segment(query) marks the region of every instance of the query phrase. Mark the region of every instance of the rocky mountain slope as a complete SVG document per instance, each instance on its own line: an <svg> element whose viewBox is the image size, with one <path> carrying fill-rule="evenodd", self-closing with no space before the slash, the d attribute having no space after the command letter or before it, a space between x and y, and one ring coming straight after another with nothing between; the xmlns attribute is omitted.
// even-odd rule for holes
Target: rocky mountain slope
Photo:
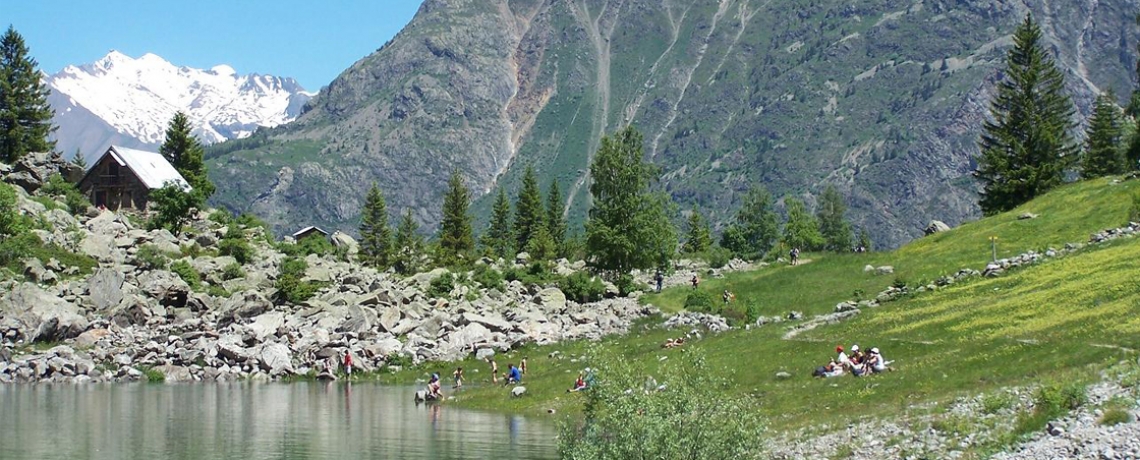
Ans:
<svg viewBox="0 0 1140 460"><path fill-rule="evenodd" d="M749 184L764 183L778 196L797 195L811 204L828 183L850 195L851 217L881 245L895 246L912 238L933 218L956 224L979 214L971 172L978 134L1014 26L1030 11L1040 20L1083 118L1095 94L1108 88L1127 95L1133 84L1136 0L1079 0L1061 6L1045 0L1002 2L983 0L834 1L746 0L427 0L410 24L389 43L344 71L298 120L243 142L221 145L210 153L213 178L219 185L218 204L264 216L280 230L316 224L352 232L367 188L373 180L383 187L391 209L411 208L422 224L438 223L442 184L451 168L462 171L481 199L476 211L486 215L486 193L501 184L516 190L524 165L533 164L546 181L557 180L569 197L567 211L573 221L582 219L587 203L588 164L601 135L631 124L645 133L647 156L662 169L664 186L683 207L698 203L715 223L729 220Z"/></svg>
<svg viewBox="0 0 1140 460"><path fill-rule="evenodd" d="M58 150L71 157L77 149L87 156L97 155L110 144L132 147L156 147L162 142L167 124L177 110L186 111L194 125L195 133L203 142L212 143L248 136L260 126L273 127L294 119L311 96L292 79L258 74L237 75L231 67L222 65L206 70L177 66L151 53L135 59L113 50L92 64L68 67L45 79L51 91L49 101L56 113L53 123L60 128L55 133Z"/></svg>

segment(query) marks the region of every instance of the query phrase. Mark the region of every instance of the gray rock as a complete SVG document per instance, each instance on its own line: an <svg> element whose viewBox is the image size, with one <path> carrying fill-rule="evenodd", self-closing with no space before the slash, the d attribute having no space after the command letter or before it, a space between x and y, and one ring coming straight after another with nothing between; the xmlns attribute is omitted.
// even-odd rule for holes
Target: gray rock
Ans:
<svg viewBox="0 0 1140 460"><path fill-rule="evenodd" d="M223 316L230 319L243 318L250 318L264 313L272 308L272 303L261 293L254 291L243 291L245 292L234 293L230 298L223 301L220 310Z"/></svg>
<svg viewBox="0 0 1140 460"><path fill-rule="evenodd" d="M513 327L510 323L503 319L501 315L494 313L483 315L472 313L463 313L461 316L462 322L470 324L471 323L480 324L495 332L509 332Z"/></svg>
<svg viewBox="0 0 1140 460"><path fill-rule="evenodd" d="M395 307L390 307L383 310L380 314L378 320L380 326L383 331L391 332L395 329L401 318L401 313L399 309Z"/></svg>
<svg viewBox="0 0 1140 460"><path fill-rule="evenodd" d="M152 270L143 273L138 276L139 289L148 296L158 301L162 306L175 307L185 307L190 294L190 286L179 276L171 272L163 270Z"/></svg>
<svg viewBox="0 0 1140 460"><path fill-rule="evenodd" d="M20 327L20 334L27 340L61 340L75 337L88 328L88 321L80 314L77 306L45 291L31 283L21 283L6 295L0 298L0 315L14 320Z"/></svg>
<svg viewBox="0 0 1140 460"><path fill-rule="evenodd" d="M495 351L491 348L481 348L476 351L476 359L481 360L479 361L484 361L495 356Z"/></svg>
<svg viewBox="0 0 1140 460"><path fill-rule="evenodd" d="M565 310L567 303L567 299L563 292L557 288L547 288L539 292L535 299L536 302L541 304L544 308L543 309L548 312Z"/></svg>
<svg viewBox="0 0 1140 460"><path fill-rule="evenodd" d="M359 251L359 244L354 238L349 235L339 231L336 231L330 236L330 240L335 247L342 248L340 247L346 248L347 253L350 255L356 255Z"/></svg>
<svg viewBox="0 0 1140 460"><path fill-rule="evenodd" d="M518 397L523 396L526 392L526 388L522 386L517 386L511 389L511 396L514 397Z"/></svg>
<svg viewBox="0 0 1140 460"><path fill-rule="evenodd" d="M104 267L97 270L87 281L87 291L90 300L97 311L104 311L119 304L123 299L124 295L122 289L124 282L124 275L120 272L111 268Z"/></svg>
<svg viewBox="0 0 1140 460"><path fill-rule="evenodd" d="M947 231L951 229L947 224L941 221L937 220L932 220L926 227L923 232L927 235L930 235L941 232Z"/></svg>
<svg viewBox="0 0 1140 460"><path fill-rule="evenodd" d="M880 266L875 269L875 273L878 275L894 274L894 270L893 266Z"/></svg>
<svg viewBox="0 0 1140 460"><path fill-rule="evenodd" d="M257 316L254 321L247 326L259 342L264 341L267 337L275 335L280 328L284 326L285 322L285 315L281 312L271 312Z"/></svg>
<svg viewBox="0 0 1140 460"><path fill-rule="evenodd" d="M294 373L292 362L292 356L287 346L277 343L269 343L262 346L257 354L258 360L262 369L269 373L273 377Z"/></svg>
<svg viewBox="0 0 1140 460"><path fill-rule="evenodd" d="M76 347L86 348L94 346L101 339L110 335L110 331L106 329L93 329L84 332L77 336L74 343Z"/></svg>
<svg viewBox="0 0 1140 460"><path fill-rule="evenodd" d="M1025 220L1034 219L1040 216L1038 215L1030 212L1021 213L1018 217L1019 220Z"/></svg>
<svg viewBox="0 0 1140 460"><path fill-rule="evenodd" d="M169 365L166 365L155 368L164 375L164 381L167 383L174 383L191 382L194 380L189 369L183 366Z"/></svg>

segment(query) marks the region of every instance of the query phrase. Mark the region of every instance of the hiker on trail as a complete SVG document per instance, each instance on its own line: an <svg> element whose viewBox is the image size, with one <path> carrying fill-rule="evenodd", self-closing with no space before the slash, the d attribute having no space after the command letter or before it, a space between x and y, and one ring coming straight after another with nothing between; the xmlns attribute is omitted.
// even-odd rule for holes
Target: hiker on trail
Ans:
<svg viewBox="0 0 1140 460"><path fill-rule="evenodd" d="M513 364L509 364L509 369L507 377L504 384L516 384L521 383L522 376L520 371L518 367L514 366Z"/></svg>
<svg viewBox="0 0 1140 460"><path fill-rule="evenodd" d="M442 399L443 396L441 390L440 377L438 373L433 373L429 382L428 387L430 394L437 399Z"/></svg>
<svg viewBox="0 0 1140 460"><path fill-rule="evenodd" d="M699 280L698 276L694 273L691 279L692 289L697 289L699 285Z"/></svg>
<svg viewBox="0 0 1140 460"><path fill-rule="evenodd" d="M497 379L498 367L496 362L490 356L487 360L491 367L492 379L493 384L497 384Z"/></svg>
<svg viewBox="0 0 1140 460"><path fill-rule="evenodd" d="M791 249L789 256L790 254L791 265L795 266L796 265L798 264L798 260L800 251L798 247Z"/></svg>
<svg viewBox="0 0 1140 460"><path fill-rule="evenodd" d="M351 376L352 372L352 368L353 364L351 352L347 351L346 350L344 358L344 365L346 376Z"/></svg>
<svg viewBox="0 0 1140 460"><path fill-rule="evenodd" d="M458 389L458 388L462 387L463 369L462 367L457 367L453 374L454 381L455 383L454 388Z"/></svg>
<svg viewBox="0 0 1140 460"><path fill-rule="evenodd" d="M658 269L655 274L654 279L656 283L656 292L661 293L663 286L663 279L664 279L662 271Z"/></svg>
<svg viewBox="0 0 1140 460"><path fill-rule="evenodd" d="M528 357L524 356L520 362L519 366L521 374L525 375L527 372L527 361Z"/></svg>

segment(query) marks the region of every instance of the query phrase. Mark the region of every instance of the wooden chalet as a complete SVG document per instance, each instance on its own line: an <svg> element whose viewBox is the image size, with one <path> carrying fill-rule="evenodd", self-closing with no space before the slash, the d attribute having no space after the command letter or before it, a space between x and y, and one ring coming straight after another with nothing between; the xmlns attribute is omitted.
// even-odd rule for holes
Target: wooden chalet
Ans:
<svg viewBox="0 0 1140 460"><path fill-rule="evenodd" d="M78 184L79 190L86 195L95 206L113 210L124 209L146 210L151 190L162 188L165 184L173 182L188 192L191 188L181 175L161 154L111 145L96 161L90 163L89 168Z"/></svg>
<svg viewBox="0 0 1140 460"><path fill-rule="evenodd" d="M328 239L329 237L329 233L321 228L314 226L308 226L292 234L294 241L300 241L305 238L316 236Z"/></svg>

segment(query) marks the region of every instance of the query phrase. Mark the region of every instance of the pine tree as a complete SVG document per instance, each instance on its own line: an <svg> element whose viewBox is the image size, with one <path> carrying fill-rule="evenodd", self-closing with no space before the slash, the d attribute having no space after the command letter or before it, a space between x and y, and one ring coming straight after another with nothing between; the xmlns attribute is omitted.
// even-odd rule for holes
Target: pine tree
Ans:
<svg viewBox="0 0 1140 460"><path fill-rule="evenodd" d="M212 196L215 190L214 186L207 177L207 168L204 161L204 149L193 135L188 117L182 112L177 112L168 125L163 143L160 147L160 152L183 177L194 190L203 200Z"/></svg>
<svg viewBox="0 0 1140 460"><path fill-rule="evenodd" d="M628 127L610 136L604 136L590 168L591 179L590 190L593 200L586 226L586 248L589 265L613 275L624 274L635 268L645 269L665 265L675 252L677 243L676 231L670 222L671 202L667 195L650 192L650 185L656 178L657 170L643 159L643 138L634 128Z"/></svg>
<svg viewBox="0 0 1140 460"><path fill-rule="evenodd" d="M688 232L687 237L682 249L685 253L698 253L706 251L712 244L711 233L707 222L703 217L695 205L689 215L688 224Z"/></svg>
<svg viewBox="0 0 1140 460"><path fill-rule="evenodd" d="M985 185L979 204L986 216L1009 210L1063 183L1066 172L1075 160L1078 150L1070 134L1074 126L1072 119L1074 108L1064 89L1064 78L1045 49L1040 28L1028 15L1014 35L1014 47L1007 55L1004 80L999 84L991 108L991 119L985 123L980 145L982 151L975 175Z"/></svg>
<svg viewBox="0 0 1140 460"><path fill-rule="evenodd" d="M548 260L554 257L557 252L557 248L544 222L537 226L535 233L532 236L525 250L531 256L532 260L541 261Z"/></svg>
<svg viewBox="0 0 1140 460"><path fill-rule="evenodd" d="M1083 159L1081 177L1087 179L1123 173L1124 161L1120 147L1123 130L1121 125L1122 117L1113 97L1110 92L1098 96L1095 102L1093 113L1090 119L1086 137L1086 144Z"/></svg>
<svg viewBox="0 0 1140 460"><path fill-rule="evenodd" d="M546 225L552 240L560 255L565 256L561 252L565 243L567 226L563 212L564 203L557 180L552 180L547 197L546 219Z"/></svg>
<svg viewBox="0 0 1140 460"><path fill-rule="evenodd" d="M377 184L373 183L369 191L363 208L359 230L361 238L360 251L361 261L365 264L381 270L387 269L393 262L393 246L392 233L389 223L389 218L384 197Z"/></svg>
<svg viewBox="0 0 1140 460"><path fill-rule="evenodd" d="M529 241L538 230L539 226L543 225L546 215L543 205L540 191L533 167L528 165L525 171L521 188L515 202L515 217L513 230L516 238L516 247L525 250Z"/></svg>
<svg viewBox="0 0 1140 460"><path fill-rule="evenodd" d="M36 60L28 55L28 49L22 36L11 25L0 40L0 161L8 163L14 162L30 152L49 152L55 148L55 142L48 139L50 133L54 131L51 121L54 113L47 100L49 91L38 69Z"/></svg>
<svg viewBox="0 0 1140 460"><path fill-rule="evenodd" d="M819 225L815 218L808 212L803 202L791 197L785 199L785 207L788 215L783 234L784 243L791 248L798 248L804 251L818 250L824 246L825 242L819 231Z"/></svg>
<svg viewBox="0 0 1140 460"><path fill-rule="evenodd" d="M829 251L840 252L849 252L852 245L852 234L850 225L845 219L846 205L844 196L833 186L829 184L822 195L817 215L820 227L820 233L824 240L824 248Z"/></svg>
<svg viewBox="0 0 1140 460"><path fill-rule="evenodd" d="M457 169L452 172L449 182L449 187L444 197L439 243L440 257L444 263L454 263L474 249L474 242L471 218L468 212L470 193Z"/></svg>
<svg viewBox="0 0 1140 460"><path fill-rule="evenodd" d="M493 257L498 258L511 259L515 255L512 251L514 239L511 233L511 206L503 189L499 188L496 200L493 205L491 221L489 227L482 237L482 245L489 250Z"/></svg>
<svg viewBox="0 0 1140 460"><path fill-rule="evenodd" d="M86 161L84 157L78 148L77 148L73 157L71 161L75 165L85 170L87 169L87 165Z"/></svg>
<svg viewBox="0 0 1140 460"><path fill-rule="evenodd" d="M722 235L721 246L731 251L738 257L757 259L763 256L772 249L779 234L778 220L772 205L772 198L769 192L761 185L754 185L748 190L741 207L737 212L734 223L727 228Z"/></svg>
<svg viewBox="0 0 1140 460"><path fill-rule="evenodd" d="M393 266L398 273L408 275L416 272L420 269L419 262L423 247L423 240L419 233L419 228L413 217L410 209L406 209L398 226L394 244L395 252Z"/></svg>

